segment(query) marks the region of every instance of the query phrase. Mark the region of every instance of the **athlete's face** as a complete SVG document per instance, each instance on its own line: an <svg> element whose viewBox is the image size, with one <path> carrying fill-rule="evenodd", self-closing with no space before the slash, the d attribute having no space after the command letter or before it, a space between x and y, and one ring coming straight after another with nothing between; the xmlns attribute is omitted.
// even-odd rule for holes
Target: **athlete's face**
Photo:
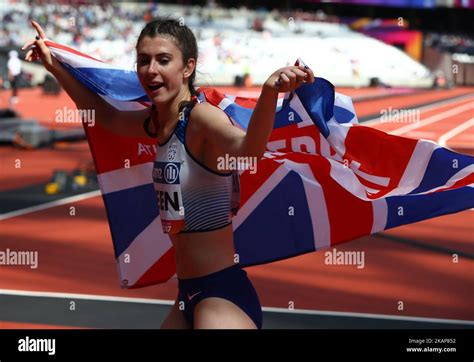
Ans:
<svg viewBox="0 0 474 362"><path fill-rule="evenodd" d="M153 103L157 104L170 102L184 90L188 87L188 79L194 69L195 63L195 59L190 59L187 64L183 64L182 54L180 50L170 37L144 37L140 42L137 48L137 73L142 86Z"/></svg>

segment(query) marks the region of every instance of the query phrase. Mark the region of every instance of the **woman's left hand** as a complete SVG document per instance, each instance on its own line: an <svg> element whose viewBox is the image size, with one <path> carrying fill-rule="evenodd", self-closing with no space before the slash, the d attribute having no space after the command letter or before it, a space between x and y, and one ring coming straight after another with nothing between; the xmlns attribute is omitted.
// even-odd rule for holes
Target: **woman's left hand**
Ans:
<svg viewBox="0 0 474 362"><path fill-rule="evenodd" d="M264 84L264 88L265 87L274 91L281 92L286 92L294 90L298 87L305 82L312 83L314 82L314 75L311 69L304 66L290 66L288 67L280 68L271 75Z"/></svg>

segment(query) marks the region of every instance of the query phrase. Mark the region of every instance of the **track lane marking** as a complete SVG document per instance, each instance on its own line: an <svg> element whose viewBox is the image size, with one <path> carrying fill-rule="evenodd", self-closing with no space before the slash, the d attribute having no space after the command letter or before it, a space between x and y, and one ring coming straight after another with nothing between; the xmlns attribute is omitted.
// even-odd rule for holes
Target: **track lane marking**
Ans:
<svg viewBox="0 0 474 362"><path fill-rule="evenodd" d="M14 217L20 216L39 211L70 203L73 202L85 200L93 197L100 196L101 194L100 190L96 190L77 195L68 197L39 205L29 207L17 210L2 214L0 214L0 222Z"/></svg>
<svg viewBox="0 0 474 362"><path fill-rule="evenodd" d="M401 135L415 129L429 125L433 124L440 121L447 120L448 118L470 110L474 110L474 102L470 102L468 103L451 109L428 117L418 122L403 126L394 130L387 132L393 135Z"/></svg>
<svg viewBox="0 0 474 362"><path fill-rule="evenodd" d="M474 126L474 118L472 118L467 121L450 130L450 131L445 133L438 139L437 143L444 147L446 147L446 142L463 131L468 129ZM474 148L474 137L473 135L472 142Z"/></svg>
<svg viewBox="0 0 474 362"><path fill-rule="evenodd" d="M438 108L448 107L453 105L457 103L462 104L463 102L470 101L474 98L472 94L467 94L465 95L440 101L426 105L417 107L415 104L412 108L408 107L402 108L405 109L419 110L422 112L429 112L435 110ZM380 120L381 116L373 118L359 124L370 126L376 125L383 124Z"/></svg>
<svg viewBox="0 0 474 362"><path fill-rule="evenodd" d="M286 308L266 307L262 307L262 311L284 314L296 314L330 316L347 317L364 318L394 320L430 323L443 323L469 325L474 325L474 321L469 320L449 319L411 316L399 316L386 314L364 313L304 309L296 309L290 310ZM40 297L75 299L116 302L137 303L163 305L173 305L175 301L154 299L141 298L119 297L103 295L95 295L67 293L41 292L20 290L0 289L0 295Z"/></svg>

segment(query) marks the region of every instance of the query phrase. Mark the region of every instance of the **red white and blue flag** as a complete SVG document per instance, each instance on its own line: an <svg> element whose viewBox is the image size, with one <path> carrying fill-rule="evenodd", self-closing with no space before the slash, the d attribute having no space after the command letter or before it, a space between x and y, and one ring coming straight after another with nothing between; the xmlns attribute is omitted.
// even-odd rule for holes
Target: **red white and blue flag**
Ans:
<svg viewBox="0 0 474 362"><path fill-rule="evenodd" d="M273 130L265 155L257 164L257 172L253 174L248 170L241 173L241 208L233 220L235 247L243 266L262 264L318 250L391 228L474 207L474 158L451 151L427 140L417 140L388 134L359 124L350 98L335 92L332 83L318 77L313 84L305 84L279 101ZM122 288L136 288L166 282L176 274L174 249L168 235L163 233L153 184L152 169L158 140L150 138L123 137L109 132L96 123L95 127L85 126L108 217ZM135 72L110 65L53 42L46 41L54 56L83 84L120 110L142 109L150 104ZM246 99L222 94L211 88L201 88L201 97L224 111L238 127L247 128L256 99Z"/></svg>

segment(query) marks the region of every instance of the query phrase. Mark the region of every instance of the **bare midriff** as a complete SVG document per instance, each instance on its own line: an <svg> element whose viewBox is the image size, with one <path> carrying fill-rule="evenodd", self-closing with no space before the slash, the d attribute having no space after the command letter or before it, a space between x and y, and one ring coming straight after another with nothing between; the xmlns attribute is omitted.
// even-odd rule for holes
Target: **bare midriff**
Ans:
<svg viewBox="0 0 474 362"><path fill-rule="evenodd" d="M234 265L237 261L233 237L233 233L232 224L214 231L176 234L169 235L176 251L176 256L177 274L179 278L186 279L199 277L210 274Z"/></svg>

